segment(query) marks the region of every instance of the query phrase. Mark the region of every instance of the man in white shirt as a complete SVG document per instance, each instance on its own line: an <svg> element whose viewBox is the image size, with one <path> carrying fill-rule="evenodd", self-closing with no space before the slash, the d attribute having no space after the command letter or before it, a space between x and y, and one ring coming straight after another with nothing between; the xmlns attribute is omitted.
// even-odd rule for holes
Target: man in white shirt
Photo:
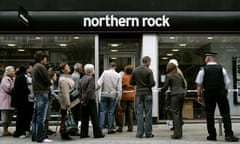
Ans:
<svg viewBox="0 0 240 144"><path fill-rule="evenodd" d="M121 77L116 71L117 66L115 62L111 62L110 64L110 68L109 69L104 71L101 76L97 82L97 89L101 88L102 92L101 93L100 114L100 119L99 126L101 130L104 128L105 118L107 112L108 120L108 134L112 134L116 132L113 130L114 116L115 109L116 105L116 101L120 99L122 91L122 84Z"/></svg>

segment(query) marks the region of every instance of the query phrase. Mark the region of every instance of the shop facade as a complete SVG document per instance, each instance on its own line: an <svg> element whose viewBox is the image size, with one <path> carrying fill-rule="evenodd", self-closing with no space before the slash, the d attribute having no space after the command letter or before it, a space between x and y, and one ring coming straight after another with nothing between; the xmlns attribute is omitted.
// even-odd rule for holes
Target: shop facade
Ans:
<svg viewBox="0 0 240 144"><path fill-rule="evenodd" d="M85 64L90 63L94 64L96 69L96 80L110 62L115 61L118 65L118 72L122 71L124 66L130 64L135 67L141 64L141 57L147 55L152 58L151 68L153 71L155 80L157 84L153 89L153 117L160 119L166 119L164 107L164 97L160 90L164 82L166 63L172 58L177 59L182 70L188 82L188 93L183 114L185 119L198 119L205 118L203 107L197 103L195 90L196 86L194 82L199 68L204 64L202 55L204 51L213 51L218 53L218 62L222 64L226 69L232 81L230 87L229 94L229 98L232 114L238 115L240 100L238 89L240 88L239 76L240 62L240 26L240 12L236 11L190 11L112 11L29 11L22 9L0 12L0 17L1 21L0 26L0 65L1 69L8 65L13 65L18 66L33 61L33 55L36 50L44 50L49 56L49 66L56 70L59 63L63 62L67 62L71 65L77 62Z"/></svg>

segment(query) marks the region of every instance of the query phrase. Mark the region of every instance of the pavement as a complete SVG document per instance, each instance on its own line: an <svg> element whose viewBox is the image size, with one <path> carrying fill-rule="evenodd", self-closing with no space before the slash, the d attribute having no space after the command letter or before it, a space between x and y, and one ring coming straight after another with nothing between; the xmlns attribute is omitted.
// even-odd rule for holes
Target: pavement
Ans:
<svg viewBox="0 0 240 144"><path fill-rule="evenodd" d="M206 139L207 134L206 123L202 122L200 123L196 123L186 122L185 120L185 123L183 127L183 138L179 140L173 140L169 137L174 132L170 131L171 126L168 126L164 123L158 124L154 124L153 127L153 131L154 137L152 138L136 138L136 126L134 126L134 128L133 132L127 132L127 127L124 127L123 132L120 133L118 132L114 134L107 134L107 130L105 129L104 128L104 133L106 133L104 138L93 138L93 136L92 127L89 127L89 134L90 138L84 138L80 139L80 137L76 136L72 136L73 140L69 141L62 141L58 132L57 133L50 136L48 137L53 140L52 144L61 144L65 143L70 144L176 144L174 143L181 144L219 144L226 143L224 140L224 136L219 136L218 134L217 140L216 142L208 141ZM28 144L37 143L35 142L31 142L31 138L30 137L22 139L20 138L6 137L0 136L0 144ZM233 129L236 136L240 137L240 123L233 123ZM15 128L14 127L10 127L10 132L13 132ZM56 130L56 126L51 126L51 130ZM2 127L0 127L0 135L2 135ZM218 126L216 122L216 127L218 133ZM240 142L236 142L236 143L240 143Z"/></svg>

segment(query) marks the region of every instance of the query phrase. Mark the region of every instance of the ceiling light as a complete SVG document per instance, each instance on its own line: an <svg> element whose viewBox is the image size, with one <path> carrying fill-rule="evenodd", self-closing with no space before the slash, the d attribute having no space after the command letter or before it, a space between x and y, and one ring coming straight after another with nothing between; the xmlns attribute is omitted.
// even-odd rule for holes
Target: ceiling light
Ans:
<svg viewBox="0 0 240 144"><path fill-rule="evenodd" d="M6 44L10 47L15 47L17 45L13 43L9 43L11 44Z"/></svg>
<svg viewBox="0 0 240 144"><path fill-rule="evenodd" d="M186 43L182 43L178 45L181 47L184 47L188 45Z"/></svg>
<svg viewBox="0 0 240 144"><path fill-rule="evenodd" d="M62 43L60 44L59 45L59 46L64 47L68 46L67 45L67 44Z"/></svg>
<svg viewBox="0 0 240 144"><path fill-rule="evenodd" d="M40 40L42 38L38 36L35 37L36 40Z"/></svg>
<svg viewBox="0 0 240 144"><path fill-rule="evenodd" d="M117 57L113 57L110 59L115 59L113 60L117 59Z"/></svg>
<svg viewBox="0 0 240 144"><path fill-rule="evenodd" d="M168 57L163 57L160 59L164 60L168 60Z"/></svg>
<svg viewBox="0 0 240 144"><path fill-rule="evenodd" d="M121 45L118 43L113 43L109 45L112 47L119 47Z"/></svg>
<svg viewBox="0 0 240 144"><path fill-rule="evenodd" d="M112 49L111 52L118 52L118 50L114 49Z"/></svg>
<svg viewBox="0 0 240 144"><path fill-rule="evenodd" d="M172 37L170 37L168 38L172 40L176 38L174 36L170 36Z"/></svg>
<svg viewBox="0 0 240 144"><path fill-rule="evenodd" d="M79 40L79 36L74 36L73 39L77 40L78 38Z"/></svg>
<svg viewBox="0 0 240 144"><path fill-rule="evenodd" d="M209 37L206 39L211 40L213 39L213 37Z"/></svg>
<svg viewBox="0 0 240 144"><path fill-rule="evenodd" d="M18 49L17 51L20 52L24 52L26 50L22 49Z"/></svg>
<svg viewBox="0 0 240 144"><path fill-rule="evenodd" d="M175 54L169 53L165 54L168 56L173 56Z"/></svg>
<svg viewBox="0 0 240 144"><path fill-rule="evenodd" d="M173 52L178 52L180 50L178 49L172 49Z"/></svg>

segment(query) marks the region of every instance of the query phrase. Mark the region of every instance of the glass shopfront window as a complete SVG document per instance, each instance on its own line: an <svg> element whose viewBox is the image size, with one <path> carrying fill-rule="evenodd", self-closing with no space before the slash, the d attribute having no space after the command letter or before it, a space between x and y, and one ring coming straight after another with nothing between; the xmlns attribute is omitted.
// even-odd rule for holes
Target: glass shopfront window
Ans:
<svg viewBox="0 0 240 144"><path fill-rule="evenodd" d="M18 66L22 65L27 64L34 61L34 53L38 50L42 50L49 56L48 60L50 68L51 66L55 70L57 70L58 64L62 62L67 62L72 67L74 63L79 62L84 64L89 63L94 63L94 35L85 35L81 34L81 35L76 34L62 35L45 35L37 34L35 35L0 35L0 67L2 71L6 65L11 65Z"/></svg>
<svg viewBox="0 0 240 144"><path fill-rule="evenodd" d="M163 85L164 81L166 65L170 59L174 59L178 60L179 66L183 73L188 83L188 93L184 103L183 116L186 119L198 119L205 118L204 107L197 103L197 97L194 91L196 88L195 79L198 72L201 66L204 65L204 60L203 53L206 51L210 51L218 53L217 58L217 62L219 63L226 69L231 80L231 83L229 89L228 96L232 114L239 114L236 109L239 109L239 105L240 99L238 89L240 86L240 35L232 35L228 34L224 35L216 34L217 35L209 34L170 34L162 35L162 34L158 36L159 54L158 52L159 62L159 84L160 88ZM167 117L165 110L165 105L164 94L161 94L159 102L160 108L159 115L160 119L166 119Z"/></svg>

